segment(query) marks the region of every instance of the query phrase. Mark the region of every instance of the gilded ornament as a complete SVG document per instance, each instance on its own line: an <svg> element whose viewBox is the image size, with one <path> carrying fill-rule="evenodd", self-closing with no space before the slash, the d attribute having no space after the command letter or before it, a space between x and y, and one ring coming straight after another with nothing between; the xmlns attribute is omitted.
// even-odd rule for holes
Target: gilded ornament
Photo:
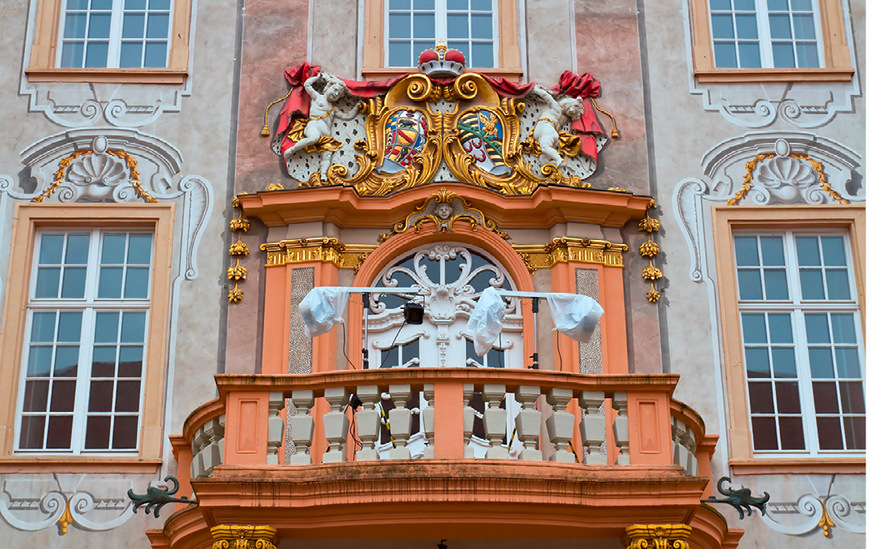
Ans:
<svg viewBox="0 0 872 549"><path fill-rule="evenodd" d="M268 191L283 190L284 188L282 184L280 183L271 183L266 187L266 191Z"/></svg>
<svg viewBox="0 0 872 549"><path fill-rule="evenodd" d="M638 231L647 233L647 240L639 246L640 255L648 259L650 265L644 269L642 275L643 279L649 282L650 287L646 294L647 300L651 303L658 303L662 294L654 287L654 281L661 279L663 275L661 271L654 266L653 260L660 252L659 246L653 240L651 235L655 232L659 232L660 226L659 220L652 218L647 211L646 216L640 220L638 227ZM656 202L653 198L649 201L648 208L649 211L656 207Z"/></svg>
<svg viewBox="0 0 872 549"><path fill-rule="evenodd" d="M662 272L658 268L654 267L648 267L643 270L642 276L644 280L652 281L662 279Z"/></svg>
<svg viewBox="0 0 872 549"><path fill-rule="evenodd" d="M250 227L250 223L248 219L244 218L238 218L230 221L230 230L235 232L240 231L247 232Z"/></svg>
<svg viewBox="0 0 872 549"><path fill-rule="evenodd" d="M557 263L568 262L575 262L595 264L613 267L623 267L622 253L629 248L623 244L616 244L602 240L582 239L567 237L561 237L543 245L513 245L514 249L518 252L531 274L540 269L550 268Z"/></svg>
<svg viewBox="0 0 872 549"><path fill-rule="evenodd" d="M822 530L825 537L831 537L832 535L831 528L835 525L833 521L830 517L826 509L825 505L822 509L822 515L818 525Z"/></svg>
<svg viewBox="0 0 872 549"><path fill-rule="evenodd" d="M379 242L383 242L395 235L414 227L416 232L420 232L424 223L434 223L436 231L444 231L451 232L455 223L460 220L468 222L474 231L479 226L493 232L502 238L508 240L509 234L499 229L493 221L487 218L481 210L472 207L468 201L443 187L439 191L417 206L414 212L408 215L405 220L394 225L391 232L381 234L378 238Z"/></svg>
<svg viewBox="0 0 872 549"><path fill-rule="evenodd" d="M238 288L238 283L235 287L228 292L228 301L231 303L236 303L242 300L244 294L242 290Z"/></svg>
<svg viewBox="0 0 872 549"><path fill-rule="evenodd" d="M659 220L647 216L639 221L639 231L648 232L648 233L659 232L660 226Z"/></svg>
<svg viewBox="0 0 872 549"><path fill-rule="evenodd" d="M290 264L314 262L329 262L342 269L351 269L356 272L366 258L377 246L372 245L346 244L335 238L322 237L309 239L285 240L275 243L266 243L261 245L260 249L267 252L266 267L280 266Z"/></svg>
<svg viewBox="0 0 872 549"><path fill-rule="evenodd" d="M82 156L95 154L95 149L88 149L73 152L68 156L60 160L58 164L59 168L53 173L53 181L41 194L34 198L32 202L43 202L53 194L64 181L68 169L74 160ZM116 156L125 162L129 171L129 182L139 197L150 203L158 202L143 187L139 179L140 173L137 169L137 160L123 150L100 150L107 155ZM91 176L105 177L109 174L82 174L80 183L91 184ZM121 182L114 173L111 177L115 185ZM93 169L103 169L93 165ZM94 143L98 143L98 137Z"/></svg>
<svg viewBox="0 0 872 549"><path fill-rule="evenodd" d="M237 263L234 267L229 268L227 273L228 279L237 281L246 279L247 271L245 267L240 266L238 258Z"/></svg>
<svg viewBox="0 0 872 549"><path fill-rule="evenodd" d="M69 500L65 498L65 506L64 510L62 514L57 521L61 535L68 533L68 529L69 525L73 523L74 519L71 513L70 508L70 504Z"/></svg>
<svg viewBox="0 0 872 549"><path fill-rule="evenodd" d="M647 241L640 245L640 253L643 257L650 258L654 257L659 254L659 246L652 241Z"/></svg>
<svg viewBox="0 0 872 549"><path fill-rule="evenodd" d="M759 163L773 159L777 161L781 159L794 159L806 161L813 171L818 184L832 199L841 204L846 204L850 202L845 199L830 185L822 163L803 153L788 153L789 147L783 140L779 140L781 143L776 142L776 153L767 153L759 154L745 164L745 172L741 188L727 201L727 205L736 205L747 196L754 185L754 175ZM792 166L793 170L786 173L775 173L766 162L767 174L758 173L758 177L766 181L760 184L768 188L770 193L778 194L778 188L788 187L791 191L788 196L794 196L797 191L794 186L808 187L813 181L809 178L813 176L808 172L802 176L796 173L796 167ZM778 150L782 142L788 150ZM778 170L777 164L774 170Z"/></svg>
<svg viewBox="0 0 872 549"><path fill-rule="evenodd" d="M213 539L212 549L276 549L277 535L277 529L267 526L227 525L219 525L209 529Z"/></svg>
<svg viewBox="0 0 872 549"><path fill-rule="evenodd" d="M229 249L229 254L235 256L243 255L248 255L249 251L249 248L247 244L239 240L236 242L232 243Z"/></svg>
<svg viewBox="0 0 872 549"><path fill-rule="evenodd" d="M646 299L651 303L657 303L661 296L660 292L659 292L652 287L646 292Z"/></svg>
<svg viewBox="0 0 872 549"><path fill-rule="evenodd" d="M688 539L692 531L692 526L680 524L656 524L652 525L633 525L626 528L623 544L626 549L690 549Z"/></svg>

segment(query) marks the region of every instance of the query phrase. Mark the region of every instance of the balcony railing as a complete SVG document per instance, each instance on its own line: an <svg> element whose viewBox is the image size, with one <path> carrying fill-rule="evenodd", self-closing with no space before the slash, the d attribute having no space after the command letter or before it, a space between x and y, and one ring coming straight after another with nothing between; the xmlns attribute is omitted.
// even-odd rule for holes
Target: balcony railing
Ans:
<svg viewBox="0 0 872 549"><path fill-rule="evenodd" d="M648 466L690 476L707 476L716 437L705 435L703 423L694 411L671 398L678 375L588 375L545 371L472 368L409 368L385 370L345 371L317 374L273 376L245 375L216 375L220 398L196 409L185 424L184 443L190 444L190 457L178 459L183 468L189 459L191 478L211 477L216 466L253 468L300 467L329 463L411 459L409 443L413 413L419 412L424 445L422 460L474 459L478 462L509 459L506 409L499 404L511 393L520 407L512 429L523 448L514 456L523 461L548 461L602 467ZM475 458L469 445L477 412L469 405L474 394L480 393L485 404L482 414L486 451L483 458ZM387 392L395 406L386 413L392 439L391 450L379 452L382 415L378 405ZM408 402L420 390L428 404L419 410L411 409ZM354 412L348 404L353 394L361 401ZM293 404L293 413L286 412L286 404Z"/></svg>

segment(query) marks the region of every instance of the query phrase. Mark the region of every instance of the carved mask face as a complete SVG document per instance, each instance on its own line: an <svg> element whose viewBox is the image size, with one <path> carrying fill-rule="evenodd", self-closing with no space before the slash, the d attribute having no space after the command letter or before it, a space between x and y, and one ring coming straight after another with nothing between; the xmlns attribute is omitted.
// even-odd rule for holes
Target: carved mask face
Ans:
<svg viewBox="0 0 872 549"><path fill-rule="evenodd" d="M438 217L443 220L447 220L450 216L452 212L451 206L447 204L441 204L436 208L435 212Z"/></svg>
<svg viewBox="0 0 872 549"><path fill-rule="evenodd" d="M325 89L325 95L330 102L334 102L340 99L342 95L344 90L342 84L332 83L327 85Z"/></svg>

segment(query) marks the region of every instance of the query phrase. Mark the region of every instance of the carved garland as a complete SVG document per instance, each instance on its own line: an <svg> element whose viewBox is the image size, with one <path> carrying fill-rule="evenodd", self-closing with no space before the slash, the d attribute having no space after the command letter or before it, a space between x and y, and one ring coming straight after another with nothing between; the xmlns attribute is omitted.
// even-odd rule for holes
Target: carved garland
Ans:
<svg viewBox="0 0 872 549"><path fill-rule="evenodd" d="M731 198L727 202L728 206L738 205L741 200L745 198L753 186L753 174L756 169L758 161L776 157L775 153L759 154L745 164L746 171L743 180L742 188ZM828 182L822 163L813 159L809 155L802 153L791 153L786 156L807 161L817 174L820 187L832 197L836 201L841 204L849 204L849 201L843 198Z"/></svg>
<svg viewBox="0 0 872 549"><path fill-rule="evenodd" d="M649 266L644 269L642 275L644 280L650 282L650 288L645 295L650 303L656 303L660 300L661 294L655 287L654 282L662 278L662 273L660 269L654 266L653 260L660 252L659 246L653 241L652 236L653 232L659 232L660 224L658 220L650 217L647 210L646 215L639 223L639 231L647 233L647 241L640 245L640 255L649 260ZM652 198L648 205L649 210L656 207L656 202Z"/></svg>
<svg viewBox="0 0 872 549"><path fill-rule="evenodd" d="M33 202L42 203L47 198L51 197L61 184L65 177L67 169L76 158L94 153L95 151L91 149L75 151L68 156L60 160L58 164L59 168L53 175L53 181L41 194L31 200ZM140 173L136 168L138 163L136 159L123 150L106 150L106 154L114 155L124 160L130 170L130 178L129 182L134 188L138 196L150 203L157 203L156 199L150 195L142 185L139 179Z"/></svg>
<svg viewBox="0 0 872 549"><path fill-rule="evenodd" d="M240 280L246 280L247 272L245 267L241 266L240 261L240 257L248 255L249 251L248 245L241 241L241 232L247 232L250 227L250 222L245 216L238 197L233 197L232 206L238 210L238 216L229 222L229 229L237 235L236 241L230 246L229 251L230 256L235 258L236 263L228 269L227 274L228 280L234 281L234 286L229 292L227 297L230 303L236 303L242 300L244 293L238 286Z"/></svg>

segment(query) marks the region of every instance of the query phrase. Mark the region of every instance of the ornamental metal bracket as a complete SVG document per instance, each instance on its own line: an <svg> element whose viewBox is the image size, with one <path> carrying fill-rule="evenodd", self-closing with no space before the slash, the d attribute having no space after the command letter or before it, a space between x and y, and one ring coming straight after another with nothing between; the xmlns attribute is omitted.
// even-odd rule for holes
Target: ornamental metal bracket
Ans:
<svg viewBox="0 0 872 549"><path fill-rule="evenodd" d="M764 492L762 497L755 497L751 495L750 489L742 487L736 490L730 488L724 489L723 484L731 481L730 477L720 477L716 487L720 493L728 497L721 499L711 497L700 501L706 503L724 503L732 506L738 511L740 520L745 518L745 511L750 517L752 513L751 507L757 508L764 516L766 513L766 505L770 498L769 492Z"/></svg>
<svg viewBox="0 0 872 549"><path fill-rule="evenodd" d="M198 505L198 500L190 500L186 497L176 498L171 496L177 492L179 488L178 480L172 476L166 476L164 482L170 482L174 485L172 489L153 486L148 486L146 494L140 495L134 493L132 489L128 490L127 494L133 503L133 511L135 514L139 507L145 505L145 513L149 514L152 509L154 509L154 517L159 519L159 512L162 507L170 503L185 503Z"/></svg>

